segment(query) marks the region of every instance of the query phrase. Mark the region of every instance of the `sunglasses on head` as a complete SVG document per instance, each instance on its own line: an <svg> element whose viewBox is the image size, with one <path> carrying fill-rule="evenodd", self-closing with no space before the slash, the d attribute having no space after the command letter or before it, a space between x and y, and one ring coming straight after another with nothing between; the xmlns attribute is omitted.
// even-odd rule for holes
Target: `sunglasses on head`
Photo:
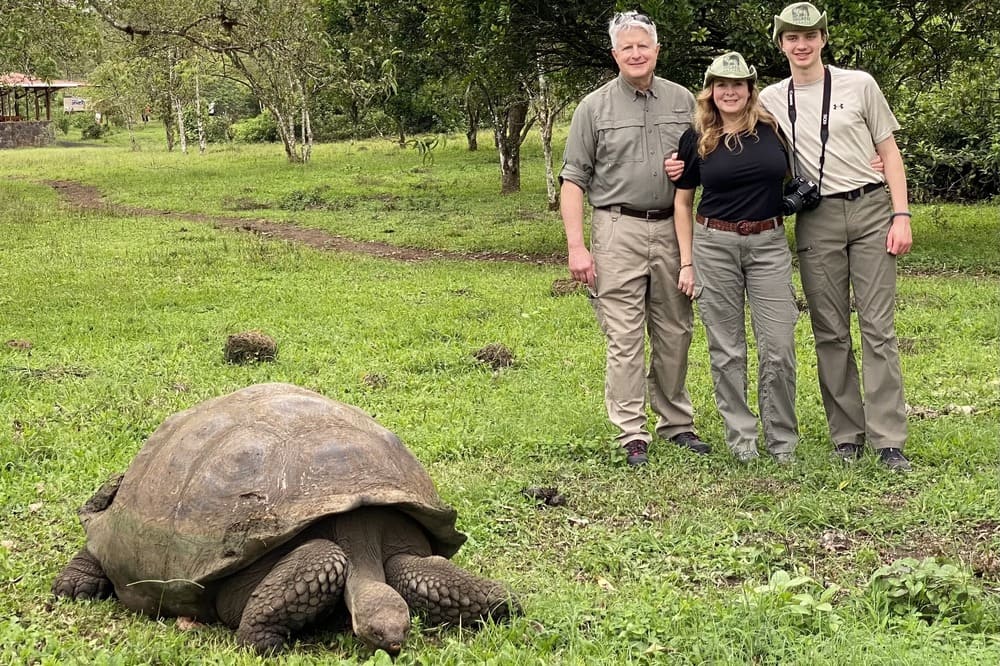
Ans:
<svg viewBox="0 0 1000 666"><path fill-rule="evenodd" d="M632 22L638 22L652 25L651 19L646 15L634 10L629 10L631 11L622 12L615 15L613 22L616 25L624 24Z"/></svg>

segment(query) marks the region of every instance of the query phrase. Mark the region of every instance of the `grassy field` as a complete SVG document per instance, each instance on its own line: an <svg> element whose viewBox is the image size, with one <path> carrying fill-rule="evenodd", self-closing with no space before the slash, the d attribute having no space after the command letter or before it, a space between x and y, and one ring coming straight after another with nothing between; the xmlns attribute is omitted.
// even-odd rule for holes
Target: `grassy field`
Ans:
<svg viewBox="0 0 1000 666"><path fill-rule="evenodd" d="M255 664L263 661L236 646L232 633L217 626L182 632L171 618L153 622L114 603L52 602L50 581L84 541L75 511L108 476L124 469L147 436L172 412L252 383L287 380L358 406L400 435L424 463L471 538L455 558L470 569L508 582L523 600L525 616L478 632L419 628L397 664L741 664L983 664L1000 662L1000 223L996 206L914 206L915 251L901 262L897 321L911 415L909 449L915 472L890 476L869 457L849 470L831 462L807 317L798 322L800 462L792 467L740 466L723 450L721 422L714 408L703 329L696 325L689 384L700 434L717 444L714 454L698 459L658 442L646 468L627 469L603 409L603 341L583 295L552 296L551 286L568 273L559 262L401 261L317 250L303 245L155 213L161 211L274 220L354 238L420 248L548 256L564 252L561 222L545 208L540 146L526 145L522 194L501 198L494 151L466 152L460 137L435 149L433 163L385 141L318 146L309 165L288 166L278 146L211 147L208 155L166 153L152 127L141 134L142 151L130 152L121 133L104 142L0 153L0 654L0 664ZM317 630L272 663L391 663L343 635ZM226 335L250 329L264 330L280 345L277 361L247 367L222 362ZM77 180L103 192L105 206L83 210L60 198L50 181ZM472 356L489 343L504 343L514 354L513 366L493 371ZM557 486L568 505L548 508L521 493L526 486Z"/></svg>

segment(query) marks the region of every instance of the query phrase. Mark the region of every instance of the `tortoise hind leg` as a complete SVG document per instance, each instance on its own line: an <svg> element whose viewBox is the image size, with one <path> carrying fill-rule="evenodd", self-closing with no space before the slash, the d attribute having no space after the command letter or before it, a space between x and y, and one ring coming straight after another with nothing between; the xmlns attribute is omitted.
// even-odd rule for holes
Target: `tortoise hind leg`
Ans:
<svg viewBox="0 0 1000 666"><path fill-rule="evenodd" d="M498 582L478 577L460 568L447 559L437 556L424 557L406 554L391 556L385 563L386 582L404 597L411 609L423 615L430 624L451 624L474 625L489 619L500 621L523 612L518 601Z"/></svg>
<svg viewBox="0 0 1000 666"><path fill-rule="evenodd" d="M304 543L282 557L256 585L247 599L238 623L237 638L240 643L250 646L259 654L275 653L283 649L288 639L296 632L327 614L341 598L345 586L347 570L347 558L343 550L332 541L316 539ZM239 594L238 583L234 583L234 589L219 591L219 615L225 622L228 612L220 606L226 604L226 595Z"/></svg>
<svg viewBox="0 0 1000 666"><path fill-rule="evenodd" d="M67 597L73 599L103 599L113 596L114 592L113 585L106 575L99 561L85 548L80 550L54 580L51 589L52 593L57 597Z"/></svg>

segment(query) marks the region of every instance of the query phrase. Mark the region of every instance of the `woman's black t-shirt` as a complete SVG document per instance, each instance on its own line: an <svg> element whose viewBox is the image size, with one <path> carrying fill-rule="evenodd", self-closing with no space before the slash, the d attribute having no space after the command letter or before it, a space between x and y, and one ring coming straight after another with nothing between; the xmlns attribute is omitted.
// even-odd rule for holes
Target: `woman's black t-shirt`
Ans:
<svg viewBox="0 0 1000 666"><path fill-rule="evenodd" d="M773 129L764 123L757 123L756 136L741 134L742 149L738 147L733 152L726 148L724 140L704 159L699 158L697 148L698 136L694 129L689 129L681 136L677 157L685 163L684 173L675 184L678 189L694 189L701 184L703 191L697 212L703 216L734 222L744 220L764 220L781 214L782 187L787 168L786 150Z"/></svg>

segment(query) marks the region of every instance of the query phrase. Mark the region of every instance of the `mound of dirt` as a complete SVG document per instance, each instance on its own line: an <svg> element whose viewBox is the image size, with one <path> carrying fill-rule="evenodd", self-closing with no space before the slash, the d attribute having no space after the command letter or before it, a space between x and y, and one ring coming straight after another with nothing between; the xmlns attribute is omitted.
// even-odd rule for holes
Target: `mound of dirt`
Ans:
<svg viewBox="0 0 1000 666"><path fill-rule="evenodd" d="M473 356L479 362L490 366L495 370L511 366L514 361L514 357L511 351L504 345L500 343L491 343L474 352Z"/></svg>
<svg viewBox="0 0 1000 666"><path fill-rule="evenodd" d="M224 359L227 363L236 364L244 364L275 360L277 353L277 345L274 339L260 331L253 330L229 335L224 346Z"/></svg>

